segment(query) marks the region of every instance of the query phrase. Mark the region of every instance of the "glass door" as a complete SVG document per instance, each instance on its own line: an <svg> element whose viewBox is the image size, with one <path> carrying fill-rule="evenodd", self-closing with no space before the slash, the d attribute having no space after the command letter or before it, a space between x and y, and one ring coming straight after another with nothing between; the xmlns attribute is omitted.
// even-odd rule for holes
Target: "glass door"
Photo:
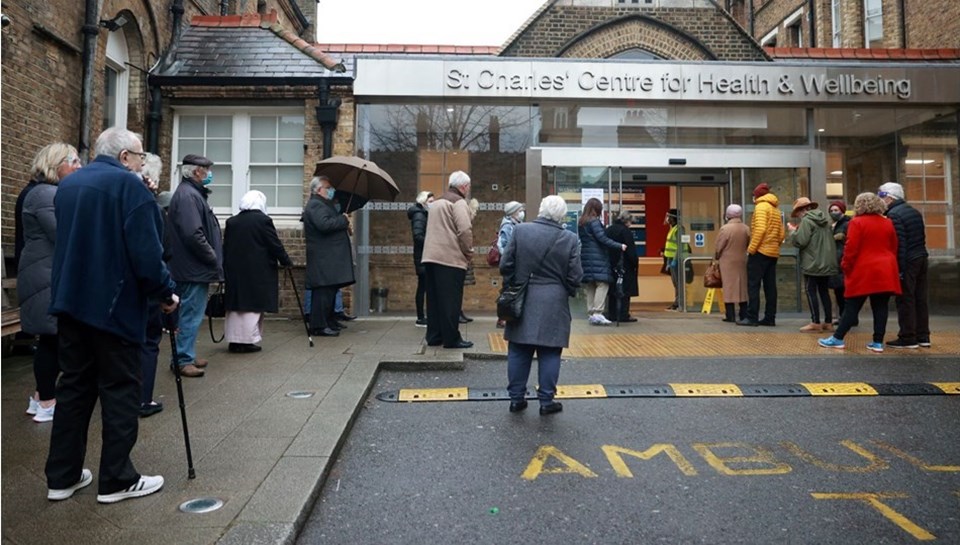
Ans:
<svg viewBox="0 0 960 545"><path fill-rule="evenodd" d="M719 231L723 224L724 211L728 202L726 186L715 185L709 186L696 186L680 185L677 189L677 196L679 216L678 220L681 227L681 243L678 247L678 264L682 264L682 272L677 276L680 290L680 307L686 312L700 312L706 293L702 280L706 269L715 254L716 242Z"/></svg>

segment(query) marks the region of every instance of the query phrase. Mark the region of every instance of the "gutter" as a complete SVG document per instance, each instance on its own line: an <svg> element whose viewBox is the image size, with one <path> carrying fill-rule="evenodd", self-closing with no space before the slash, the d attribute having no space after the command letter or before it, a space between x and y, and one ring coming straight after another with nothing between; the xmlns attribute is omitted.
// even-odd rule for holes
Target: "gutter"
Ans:
<svg viewBox="0 0 960 545"><path fill-rule="evenodd" d="M147 121L147 151L158 155L159 149L159 134L162 121L162 79L151 73L148 77L148 83L150 95L150 108ZM173 0L170 10L172 14L171 29L171 38L170 45L161 57L157 64L151 72L162 73L171 67L174 61L179 43L180 29L184 13L183 0Z"/></svg>
<svg viewBox="0 0 960 545"><path fill-rule="evenodd" d="M90 145L90 135L92 127L92 109L93 103L94 69L99 28L98 0L85 0L85 21L82 27L83 40L82 51L82 75L80 125L79 142L77 148L82 162L86 163L89 157Z"/></svg>

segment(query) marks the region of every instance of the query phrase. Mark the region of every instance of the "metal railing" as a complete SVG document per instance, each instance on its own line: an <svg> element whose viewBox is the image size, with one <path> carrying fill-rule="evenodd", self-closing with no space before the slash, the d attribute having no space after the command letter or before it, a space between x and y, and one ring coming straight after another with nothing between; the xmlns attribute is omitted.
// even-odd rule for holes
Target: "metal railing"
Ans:
<svg viewBox="0 0 960 545"><path fill-rule="evenodd" d="M796 278L796 307L797 311L802 311L802 292L803 288L802 277L802 273L799 262L799 255L790 253L781 255L779 259L790 258L794 260L794 267ZM685 278L679 275L683 274L678 271L678 284L676 288L679 292L678 294L681 312L687 312L686 297L686 290L682 288ZM684 272L688 262L697 261L713 261L714 258L710 256L689 256L683 259L682 265Z"/></svg>

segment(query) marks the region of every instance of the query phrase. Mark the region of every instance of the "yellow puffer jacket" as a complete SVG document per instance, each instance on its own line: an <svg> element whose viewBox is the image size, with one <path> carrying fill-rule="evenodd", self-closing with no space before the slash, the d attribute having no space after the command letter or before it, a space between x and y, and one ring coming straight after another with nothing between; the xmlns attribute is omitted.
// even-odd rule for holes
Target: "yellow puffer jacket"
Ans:
<svg viewBox="0 0 960 545"><path fill-rule="evenodd" d="M760 253L769 257L779 258L780 253L780 246L784 237L782 218L778 206L779 202L777 197L771 192L756 199L754 212L751 219L751 237L748 249L749 254Z"/></svg>

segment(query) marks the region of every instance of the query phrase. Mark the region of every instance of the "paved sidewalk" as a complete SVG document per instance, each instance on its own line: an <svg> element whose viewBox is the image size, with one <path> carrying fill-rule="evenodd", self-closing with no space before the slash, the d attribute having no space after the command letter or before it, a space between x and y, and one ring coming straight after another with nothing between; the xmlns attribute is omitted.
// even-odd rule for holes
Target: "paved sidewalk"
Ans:
<svg viewBox="0 0 960 545"><path fill-rule="evenodd" d="M266 321L264 351L252 354L228 354L225 344L212 345L204 323L198 354L211 360L205 378L183 380L197 478L189 481L174 379L166 365L169 360L169 340L164 339L155 397L164 403L165 411L141 421L139 441L132 456L139 472L164 475L165 490L151 496L110 505L96 504L96 483L63 502L47 502L43 469L49 442L50 424L35 424L23 412L34 385L30 357L3 357L2 375L2 543L98 543L187 544L292 543L311 508L339 448L364 401L381 365L397 368L463 368L465 357L503 357L491 343L497 336L493 316L481 316L461 329L477 345L466 351L424 347L422 340L425 329L415 327L410 316L381 316L353 321L339 338L315 338L315 348L309 348L301 323L282 319ZM687 333L712 334L745 330L720 322L719 317L668 313L640 313L640 322L615 328L589 327L584 320L574 320L574 334L588 345L592 335L675 335ZM222 509L208 514L183 514L176 509L181 502L198 497L217 497L225 502ZM86 466L98 474L100 424L95 412ZM947 332L956 341L960 318L937 317L933 320L935 332ZM805 322L800 315L780 317L777 334L790 333ZM297 399L285 395L292 391L314 391L311 398ZM797 338L815 342L814 337L797 333ZM866 319L860 329L870 327Z"/></svg>

